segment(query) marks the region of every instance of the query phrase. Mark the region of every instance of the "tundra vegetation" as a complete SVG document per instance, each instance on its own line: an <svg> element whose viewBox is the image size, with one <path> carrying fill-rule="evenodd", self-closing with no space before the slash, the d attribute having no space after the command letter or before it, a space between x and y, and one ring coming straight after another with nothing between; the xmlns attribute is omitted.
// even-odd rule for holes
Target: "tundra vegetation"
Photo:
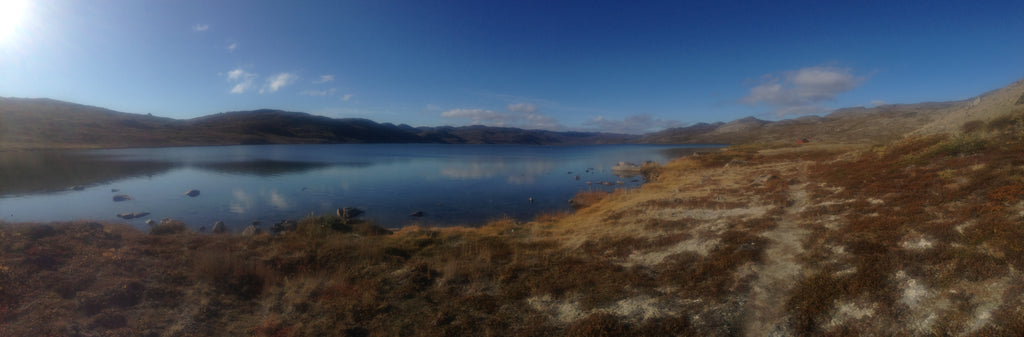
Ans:
<svg viewBox="0 0 1024 337"><path fill-rule="evenodd" d="M1024 111L1018 111L990 121L970 121L956 134L911 136L884 145L772 144L734 146L720 152L698 154L645 170L652 180L638 189L579 195L575 213L542 215L526 223L501 218L478 228L405 228L392 232L370 223L330 215L304 218L293 232L247 236L192 233L181 223L165 222L147 233L116 223L0 224L0 336L227 336L244 335L267 336L758 336L773 335L1004 336L1024 332L1024 226Z"/></svg>

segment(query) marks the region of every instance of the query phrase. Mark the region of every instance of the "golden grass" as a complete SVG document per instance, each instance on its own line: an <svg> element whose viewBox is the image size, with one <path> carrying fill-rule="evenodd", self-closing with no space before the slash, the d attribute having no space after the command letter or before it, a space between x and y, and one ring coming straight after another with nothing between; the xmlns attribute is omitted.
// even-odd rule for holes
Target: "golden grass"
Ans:
<svg viewBox="0 0 1024 337"><path fill-rule="evenodd" d="M318 335L387 336L487 335L548 336L577 335L640 336L685 335L761 335L773 330L789 335L1002 335L1019 331L1024 293L1018 281L1024 268L1024 229L1018 226L1024 206L1024 147L991 130L988 137L966 141L956 137L915 137L875 148L837 146L749 146L677 160L658 168L657 178L638 189L576 196L580 208L573 213L545 214L528 223L503 218L480 227L438 228L408 227L392 232L369 223L326 216L304 218L293 233L247 237L207 235L180 230L176 224L147 235L123 225L84 222L41 225L0 224L0 335L145 334L293 336Z"/></svg>

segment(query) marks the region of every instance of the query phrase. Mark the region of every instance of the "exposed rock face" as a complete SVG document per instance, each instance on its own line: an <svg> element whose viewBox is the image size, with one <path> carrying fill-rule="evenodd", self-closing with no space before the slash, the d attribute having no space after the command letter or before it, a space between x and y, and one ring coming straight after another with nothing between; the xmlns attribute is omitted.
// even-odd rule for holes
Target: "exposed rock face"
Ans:
<svg viewBox="0 0 1024 337"><path fill-rule="evenodd" d="M226 227L223 221L218 221L213 225L212 232L212 233L219 234L226 233Z"/></svg>
<svg viewBox="0 0 1024 337"><path fill-rule="evenodd" d="M195 197L199 195L200 195L200 191L196 189L190 189L184 194L190 197Z"/></svg>

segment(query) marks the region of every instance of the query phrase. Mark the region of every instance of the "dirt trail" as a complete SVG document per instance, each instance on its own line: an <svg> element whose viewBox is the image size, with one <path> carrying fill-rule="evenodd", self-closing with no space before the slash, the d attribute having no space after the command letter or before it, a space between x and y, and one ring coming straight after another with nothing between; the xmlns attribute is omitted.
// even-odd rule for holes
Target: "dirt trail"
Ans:
<svg viewBox="0 0 1024 337"><path fill-rule="evenodd" d="M758 277L753 286L745 310L745 323L744 330L746 336L787 336L792 334L787 330L785 305L792 287L802 275L803 269L796 257L804 251L801 242L807 231L800 226L799 214L808 203L807 183L790 186L790 197L793 203L787 207L776 228L762 235L771 242L765 252L764 263L753 267L753 271Z"/></svg>

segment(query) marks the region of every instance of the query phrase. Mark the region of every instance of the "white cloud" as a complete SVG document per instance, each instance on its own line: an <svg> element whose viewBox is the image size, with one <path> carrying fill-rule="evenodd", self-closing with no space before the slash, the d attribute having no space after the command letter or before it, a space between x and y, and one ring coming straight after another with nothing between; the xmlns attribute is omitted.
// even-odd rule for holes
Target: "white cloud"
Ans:
<svg viewBox="0 0 1024 337"><path fill-rule="evenodd" d="M537 111L537 107L533 104L527 103L516 103L514 104L509 104L507 108L508 110L513 112L530 113L534 113Z"/></svg>
<svg viewBox="0 0 1024 337"><path fill-rule="evenodd" d="M209 25L207 24L196 24L192 26L193 33L194 32L204 32L208 30L209 29Z"/></svg>
<svg viewBox="0 0 1024 337"><path fill-rule="evenodd" d="M335 88L329 88L331 89L323 90L307 90L300 93L301 95L314 96L332 96L336 93L337 89Z"/></svg>
<svg viewBox="0 0 1024 337"><path fill-rule="evenodd" d="M445 118L466 119L471 119L476 124L491 124L504 125L508 118L506 115L489 110L477 109L454 109L442 112L440 116Z"/></svg>
<svg viewBox="0 0 1024 337"><path fill-rule="evenodd" d="M343 101L348 101L355 96L352 94L346 94L340 99Z"/></svg>
<svg viewBox="0 0 1024 337"><path fill-rule="evenodd" d="M233 51L232 52L236 50L238 46L237 43L231 43L225 48L229 51Z"/></svg>
<svg viewBox="0 0 1024 337"><path fill-rule="evenodd" d="M491 110L477 109L454 109L445 111L440 114L441 117L455 119L467 119L472 121L472 124L478 124L492 126L499 126L516 127L530 129L541 129L554 130L565 129L556 120L548 116L538 113L538 109L535 105L523 103L511 104L507 107L510 112L496 112Z"/></svg>
<svg viewBox="0 0 1024 337"><path fill-rule="evenodd" d="M668 128L684 126L684 123L677 121L657 119L649 114L630 115L622 120L614 120L599 116L583 123L586 128L603 132L633 134L641 134L658 131Z"/></svg>
<svg viewBox="0 0 1024 337"><path fill-rule="evenodd" d="M295 82L298 78L298 76L290 73L279 73L268 78L265 85L260 91L261 94L265 92L273 93L279 90L284 87L289 85Z"/></svg>
<svg viewBox="0 0 1024 337"><path fill-rule="evenodd" d="M227 72L227 78L228 82L233 84L232 88L229 92L237 94L241 94L253 88L256 75L245 71L241 68L237 68Z"/></svg>
<svg viewBox="0 0 1024 337"><path fill-rule="evenodd" d="M315 84L320 84L334 81L334 76L332 75L322 75L316 80L312 82Z"/></svg>
<svg viewBox="0 0 1024 337"><path fill-rule="evenodd" d="M780 117L785 115L818 113L828 111L818 103L834 100L837 95L850 91L862 83L866 78L853 75L850 68L818 67L810 67L792 71L788 71L778 75L770 74L763 77L762 83L750 89L749 94L741 99L741 102L752 105L759 104L765 104L776 107L775 114Z"/></svg>

